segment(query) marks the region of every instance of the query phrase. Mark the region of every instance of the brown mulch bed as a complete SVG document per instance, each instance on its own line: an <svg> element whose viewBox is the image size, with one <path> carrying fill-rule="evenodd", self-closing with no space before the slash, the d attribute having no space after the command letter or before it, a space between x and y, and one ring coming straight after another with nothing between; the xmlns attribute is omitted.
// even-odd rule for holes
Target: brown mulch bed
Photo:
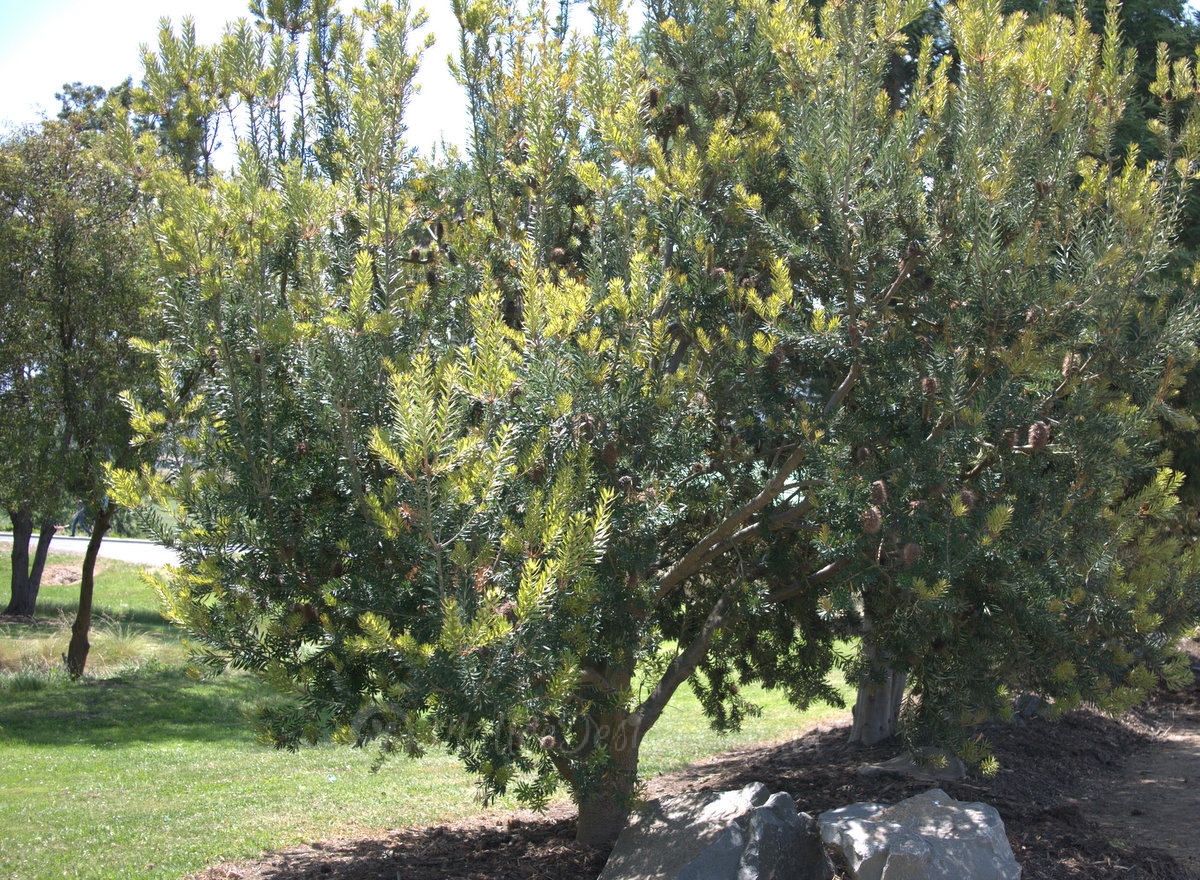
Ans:
<svg viewBox="0 0 1200 880"><path fill-rule="evenodd" d="M1055 724L1038 718L990 728L985 732L1003 769L992 780L974 777L940 786L957 799L989 802L999 810L1024 877L1033 880L1187 880L1200 874L1169 854L1127 835L1118 838L1105 832L1087 816L1088 801L1120 777L1131 758L1166 745L1160 733L1169 726L1200 723L1200 684L1184 694L1161 694L1148 705L1118 721L1086 710L1070 714ZM603 866L605 854L573 843L574 819L570 809L557 807L547 814L489 815L454 824L394 831L376 838L334 840L270 855L256 863L223 863L195 876L200 880L526 880L594 880ZM846 725L824 725L789 743L732 751L647 784L652 798L686 790L735 788L756 780L793 795L799 808L812 814L857 801L894 802L932 787L926 782L857 776L856 767L895 756L895 744L866 749L846 746ZM1200 815L1181 804L1180 821L1200 827ZM1145 796L1156 797L1152 785Z"/></svg>

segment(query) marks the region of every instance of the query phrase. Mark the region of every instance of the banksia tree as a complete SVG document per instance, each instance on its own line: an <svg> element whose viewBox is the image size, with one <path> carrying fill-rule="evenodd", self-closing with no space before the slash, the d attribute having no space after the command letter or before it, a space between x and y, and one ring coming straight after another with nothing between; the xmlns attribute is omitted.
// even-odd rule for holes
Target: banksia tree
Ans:
<svg viewBox="0 0 1200 880"><path fill-rule="evenodd" d="M983 717L1004 712L1009 688L1024 687L1058 698L1060 706L1138 692L1161 657L1161 617L1145 610L1163 600L1184 617L1195 614L1195 558L1189 547L1163 544L1161 582L1129 587L1121 547L1135 533L1168 533L1173 476L1158 469L1154 423L1180 380L1172 359L1190 357L1194 319L1190 304L1172 316L1168 303L1188 302L1155 274L1167 261L1181 190L1192 173L1193 120L1178 133L1160 125L1166 162L1144 165L1131 153L1118 170L1106 161L1130 84L1129 60L1121 50L1114 14L1102 39L1080 19L1004 17L995 3L947 8L943 26L954 52L940 55L928 38L915 52L916 73L900 100L879 81L901 28L877 7L831 4L821 14L822 39L813 47L804 18L781 4L761 12L787 84L778 100L798 102L785 152L794 188L789 211L763 218L763 228L788 247L814 308L810 327L793 346L812 352L795 379L846 389L845 403L826 429L839 458L826 462L825 510L836 526L811 544L824 571L841 566L817 599L824 613L863 635L863 650L849 667L861 680L853 737L869 742L893 733L905 681L910 736L946 735ZM1158 86L1175 121L1194 95L1193 73L1184 64ZM1115 531L1113 512L1143 492L1160 499ZM862 516L864 540L848 544L855 518L869 502L883 517Z"/></svg>
<svg viewBox="0 0 1200 880"><path fill-rule="evenodd" d="M1159 458L1151 425L1192 355L1190 310L1168 312L1156 282L1195 138L1189 116L1167 163L1104 162L1127 82L1114 26L1101 43L1081 20L1007 18L988 0L948 8L944 40L909 46L906 27L933 14L923 3L651 3L647 31L635 41L614 2L595 3L591 37L576 37L545 12L488 2L454 4L462 32L456 71L468 91L474 125L466 162L417 163L402 146L404 104L416 60L409 11L378 3L345 18L310 17L322 39L277 41L314 72L308 79L273 72L269 22L244 33L260 82L285 90L318 83L288 139L246 139L230 176L162 173L161 264L174 339L160 345L162 400L129 402L139 432L178 445L177 471L116 474L117 490L156 494L176 518L159 525L184 562L162 591L169 613L198 633L211 664L256 668L296 698L262 720L283 746L328 733L416 754L433 738L456 750L490 795L511 788L536 806L562 781L580 804L580 839L611 840L636 790L638 745L685 681L718 727L735 727L749 710L738 684L758 679L798 703L839 699L826 678L838 661L863 681L859 736L888 734L909 683L908 731L950 739L1020 686L1060 700L1127 700L1152 681L1170 632L1197 613L1193 563L1185 547L1154 548L1178 481ZM1184 64L1166 72L1165 94L1190 102L1193 72ZM839 659L836 640L856 635L858 655Z"/></svg>

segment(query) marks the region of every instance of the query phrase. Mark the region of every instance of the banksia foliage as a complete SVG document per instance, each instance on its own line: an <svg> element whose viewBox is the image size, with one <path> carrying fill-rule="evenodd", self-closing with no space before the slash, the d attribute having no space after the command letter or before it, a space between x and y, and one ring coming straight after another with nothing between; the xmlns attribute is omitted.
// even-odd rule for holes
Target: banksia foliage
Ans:
<svg viewBox="0 0 1200 880"><path fill-rule="evenodd" d="M1189 110L1195 83L1187 64L1164 73L1173 104L1161 152L1179 163L1101 162L1129 85L1115 24L1099 43L1081 18L1005 16L998 0L969 0L943 8L888 0L811 4L798 0L654 0L644 38L634 40L615 0L598 0L594 36L568 42L544 12L509 3L454 4L462 31L455 71L470 101L473 137L465 163L414 164L399 135L420 44L403 9L379 3L335 23L311 10L310 69L313 94L275 101L229 180L163 173L159 233L166 304L178 337L162 348L163 403L140 421L188 451L177 473L140 475L176 520L163 526L185 561L164 593L171 614L198 632L215 666L229 659L294 685L295 705L267 719L282 745L331 730L416 751L431 730L478 772L489 795L511 788L536 805L563 782L581 805L580 836L597 842L636 789L637 744L686 681L717 728L734 728L750 710L738 685L755 680L784 688L795 704L839 699L827 678L846 638L863 647L845 670L868 686L888 672L908 676L907 731L954 741L956 723L998 711L1006 687L1032 688L1061 701L1138 686L1162 653L1154 621L1175 628L1197 605L1189 555L1132 577L1115 511L1140 517L1139 549L1164 521L1174 483L1157 477L1153 415L1171 407L1164 363L1191 364L1196 327L1190 292L1167 298L1150 268L1164 264L1181 179L1200 136ZM312 110L283 145L270 113L299 101ZM1008 454L991 441L1027 424L1032 455ZM923 15L938 17L944 38L915 42L904 35ZM1075 352L1090 366L1064 381L1058 365ZM431 217L461 217L430 238Z"/></svg>

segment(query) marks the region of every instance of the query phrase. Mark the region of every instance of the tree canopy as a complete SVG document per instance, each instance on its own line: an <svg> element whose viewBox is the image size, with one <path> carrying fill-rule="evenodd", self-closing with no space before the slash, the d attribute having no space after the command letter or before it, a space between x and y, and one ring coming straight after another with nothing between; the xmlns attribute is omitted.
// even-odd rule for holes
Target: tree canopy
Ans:
<svg viewBox="0 0 1200 880"><path fill-rule="evenodd" d="M1133 79L1113 12L1101 36L1080 16L1004 14L995 0L932 8L923 2L651 2L645 31L633 34L615 1L594 3L589 37L537 6L455 0L462 37L454 70L467 90L474 132L466 156L423 162L404 145L404 108L424 45L409 7L375 2L344 16L319 4L260 9L212 49L163 50L148 66L160 108L172 108L189 65L202 66L239 142L234 170L213 174L177 127L165 143L183 162L157 172L157 243L168 338L156 346L161 389L156 399L128 399L139 440L163 444L173 465L115 474L116 498L158 500L160 537L180 550L183 565L161 587L169 614L198 634L208 664L256 669L295 698L261 719L281 746L328 734L416 754L436 739L459 754L490 795L511 788L537 806L562 782L580 804L580 838L611 838L636 788L638 744L685 681L718 727L736 726L750 710L738 687L751 680L784 689L797 705L838 698L827 677L838 666L863 683L860 720L882 687L885 728L902 694L906 735L941 738L986 761L963 727L1006 710L1014 689L1037 691L1063 709L1085 698L1119 709L1170 670L1170 635L1197 619L1196 553L1169 530L1178 481L1157 432L1195 350L1195 296L1163 273L1198 140L1195 69L1186 61L1161 68L1152 92L1164 107L1158 158L1110 156ZM907 27L938 15L949 45L909 41Z"/></svg>
<svg viewBox="0 0 1200 880"><path fill-rule="evenodd" d="M71 675L81 675L86 663L95 554L116 509L107 498L107 466L133 467L153 449L130 446L130 425L119 395L130 388L145 390L147 359L130 345L131 337L149 332L155 322L146 268L149 254L136 222L143 207L132 137L119 89L113 101L101 103L104 90L67 87L63 117L6 139L0 146L0 303L4 319L0 337L0 400L4 453L0 466L0 496L14 524L12 598L7 613L33 615L42 565L58 516L75 498L96 520L84 565L79 609L67 658ZM33 569L28 569L28 545L35 520L41 531Z"/></svg>

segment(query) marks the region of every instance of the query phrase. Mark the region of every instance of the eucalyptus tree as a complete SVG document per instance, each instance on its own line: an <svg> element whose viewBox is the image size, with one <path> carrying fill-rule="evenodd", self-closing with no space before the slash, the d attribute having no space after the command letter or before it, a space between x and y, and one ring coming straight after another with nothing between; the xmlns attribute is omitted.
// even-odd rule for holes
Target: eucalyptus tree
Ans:
<svg viewBox="0 0 1200 880"><path fill-rule="evenodd" d="M1197 616L1195 557L1183 545L1155 544L1179 480L1160 461L1153 425L1194 354L1191 290L1166 298L1159 283L1181 186L1193 174L1195 73L1186 62L1165 71L1157 89L1181 111L1182 134L1164 133L1167 162L1099 162L1121 116L1130 76L1114 25L1099 39L1082 18L1004 16L994 0L970 0L939 13L955 52L912 46L915 76L897 88L894 61L912 21L934 13L922 2L652 2L646 33L635 36L613 0L595 3L592 36L572 35L542 7L455 0L461 35L454 71L467 90L474 129L466 160L422 163L404 145L404 111L424 44L408 7L375 2L345 16L299 3L232 26L210 63L240 147L230 175L159 171L157 240L168 339L158 345L158 399L127 398L138 440L164 444L159 466L113 474L114 497L158 499L160 537L180 549L182 566L160 585L167 612L198 635L203 663L254 668L294 697L260 719L280 746L330 734L416 755L434 740L456 751L490 796L509 789L538 806L563 782L580 805L579 839L609 841L636 792L639 745L685 681L718 727L734 727L751 710L738 685L760 679L800 704L838 698L828 674L842 664L885 711L858 710L862 725L891 717L906 676L909 735L938 735L983 761L961 725L1003 708L1009 687L1033 688L1064 706L1085 698L1128 704L1171 662L1162 637ZM251 105L306 109L257 128Z"/></svg>

